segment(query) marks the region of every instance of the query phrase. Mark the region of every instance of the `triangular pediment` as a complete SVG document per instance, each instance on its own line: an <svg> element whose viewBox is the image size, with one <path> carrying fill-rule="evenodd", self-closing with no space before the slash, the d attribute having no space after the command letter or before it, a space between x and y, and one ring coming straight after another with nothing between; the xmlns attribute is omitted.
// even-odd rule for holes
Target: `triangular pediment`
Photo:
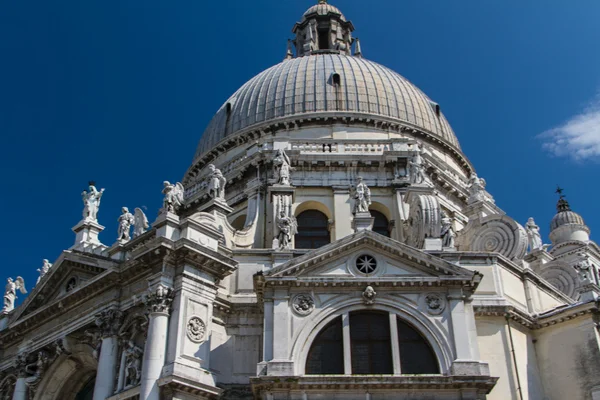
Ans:
<svg viewBox="0 0 600 400"><path fill-rule="evenodd" d="M33 281L30 286L35 285L28 296L23 303L15 309L15 313L11 319L13 322L61 298L65 298L85 285L91 279L118 264L107 258L75 251L64 251L54 263L46 275L42 277L36 285Z"/></svg>
<svg viewBox="0 0 600 400"><path fill-rule="evenodd" d="M456 279L470 281L478 275L472 271L455 265L432 255L376 233L369 231L362 231L293 259L265 273L265 277L269 279L296 277L298 279L330 278L335 279L374 278L389 280L408 280L420 278L441 279Z"/></svg>

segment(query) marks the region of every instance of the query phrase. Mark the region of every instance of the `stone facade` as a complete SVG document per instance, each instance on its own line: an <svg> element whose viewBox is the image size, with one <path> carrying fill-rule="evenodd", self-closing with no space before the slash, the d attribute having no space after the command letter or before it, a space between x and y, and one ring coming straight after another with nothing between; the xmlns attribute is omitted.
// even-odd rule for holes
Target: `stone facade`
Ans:
<svg viewBox="0 0 600 400"><path fill-rule="evenodd" d="M56 260L46 260L38 282L21 305L13 309L16 296L26 292L22 277L8 282L0 322L0 399L29 400L313 399L592 400L600 398L600 349L598 339L600 248L589 238L590 230L561 194L550 236L553 245L542 245L533 218L524 227L501 210L462 151L439 106L399 75L364 58L352 34L354 27L338 9L322 0L298 21L284 62L258 76L233 95L217 113L200 142L196 156L181 183L163 182L164 205L152 225L139 207L132 216L125 207L116 242L110 247L99 241L104 228L98 221L99 198L106 195L91 182L84 195L84 218L74 227L75 243Z"/></svg>

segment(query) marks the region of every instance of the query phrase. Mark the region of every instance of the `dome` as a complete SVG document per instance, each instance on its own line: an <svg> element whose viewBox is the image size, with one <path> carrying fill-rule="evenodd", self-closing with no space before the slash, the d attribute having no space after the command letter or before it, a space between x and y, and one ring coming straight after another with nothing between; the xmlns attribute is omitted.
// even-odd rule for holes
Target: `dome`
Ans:
<svg viewBox="0 0 600 400"><path fill-rule="evenodd" d="M318 4L311 7L305 12L303 16L303 20L312 15L315 14L319 16L325 16L330 14L334 14L339 16L341 20L345 21L346 19L340 10L336 7L325 2L322 2Z"/></svg>
<svg viewBox="0 0 600 400"><path fill-rule="evenodd" d="M585 225L583 218L578 214L572 211L568 202L561 196L557 204L557 214L553 218L551 222L551 231L555 230L561 226L571 224Z"/></svg>
<svg viewBox="0 0 600 400"><path fill-rule="evenodd" d="M210 150L226 137L250 128L257 128L263 125L303 118L325 114L346 115L350 117L382 117L390 122L402 123L442 141L460 152L458 140L436 103L432 102L425 94L403 77L390 69L360 57L329 53L288 59L264 71L246 83L226 101L216 114L203 134L196 152L195 158ZM314 7L333 7L326 4L320 4Z"/></svg>

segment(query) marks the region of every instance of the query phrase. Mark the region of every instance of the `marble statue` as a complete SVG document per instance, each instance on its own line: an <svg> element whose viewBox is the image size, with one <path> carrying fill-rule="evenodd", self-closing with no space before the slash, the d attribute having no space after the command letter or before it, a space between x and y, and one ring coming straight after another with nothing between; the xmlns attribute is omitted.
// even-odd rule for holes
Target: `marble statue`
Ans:
<svg viewBox="0 0 600 400"><path fill-rule="evenodd" d="M445 248L455 248L455 240L456 234L453 227L452 223L452 219L444 212L442 212L441 221L441 226L442 224L441 230L442 246Z"/></svg>
<svg viewBox="0 0 600 400"><path fill-rule="evenodd" d="M581 284L590 284L592 281L592 267L587 254L583 253L578 253L580 260L574 267L577 271L579 278Z"/></svg>
<svg viewBox="0 0 600 400"><path fill-rule="evenodd" d="M17 297L17 290L19 290L22 294L26 294L25 283L22 277L18 276L14 281L9 277L5 288L4 303L4 307L2 311L6 313L14 310L14 304Z"/></svg>
<svg viewBox="0 0 600 400"><path fill-rule="evenodd" d="M208 188L209 196L214 199L225 200L225 191L226 179L223 175L221 171L211 164L207 167L210 169L209 182Z"/></svg>
<svg viewBox="0 0 600 400"><path fill-rule="evenodd" d="M278 149L273 161L275 172L274 170L274 174L277 180L277 184L285 186L290 186L290 174L292 169L290 163L289 157L288 157L283 149Z"/></svg>
<svg viewBox="0 0 600 400"><path fill-rule="evenodd" d="M42 379L43 374L49 362L49 355L44 351L40 351L36 360L34 363L27 364L25 367L25 372L30 375L25 380L26 385L29 387L30 391L35 391L35 390Z"/></svg>
<svg viewBox="0 0 600 400"><path fill-rule="evenodd" d="M534 250L538 250L544 248L543 243L541 238L540 229L536 224L533 218L531 216L526 223L525 227L527 234L528 240L529 252L533 252Z"/></svg>
<svg viewBox="0 0 600 400"><path fill-rule="evenodd" d="M91 181L93 182L89 182L89 191L82 191L82 197L84 204L83 216L84 220L89 221L97 222L97 214L99 210L100 204L101 199L105 189L104 188L98 191L95 186L95 182Z"/></svg>
<svg viewBox="0 0 600 400"><path fill-rule="evenodd" d="M163 182L164 187L162 192L164 195L163 206L163 211L168 212L176 213L183 204L184 198L184 190L183 185L179 182L173 185L168 180Z"/></svg>
<svg viewBox="0 0 600 400"><path fill-rule="evenodd" d="M278 234L277 235L278 245L278 249L282 250L289 249L292 237L297 233L297 222L294 216L287 216L286 212L283 209L277 219Z"/></svg>
<svg viewBox="0 0 600 400"><path fill-rule="evenodd" d="M118 236L117 240L121 242L128 242L131 238L130 233L130 229L134 222L134 217L129 211L127 207L122 207L122 214L118 220L119 225L118 228Z"/></svg>
<svg viewBox="0 0 600 400"><path fill-rule="evenodd" d="M425 168L422 156L422 149L420 144L417 144L414 153L412 157L409 161L410 181L411 184L422 184L427 182L427 177L425 173Z"/></svg>
<svg viewBox="0 0 600 400"><path fill-rule="evenodd" d="M489 201L493 203L494 201L490 194L486 190L486 182L483 178L479 178L476 173L473 172L470 177L468 186L469 196L467 203L470 204L480 201Z"/></svg>
<svg viewBox="0 0 600 400"><path fill-rule="evenodd" d="M149 222L144 212L139 208L135 208L134 213L134 238L139 236L146 232L149 227Z"/></svg>
<svg viewBox="0 0 600 400"><path fill-rule="evenodd" d="M357 177L357 184L354 190L353 196L354 198L354 207L353 214L362 213L369 213L369 207L371 204L371 194L370 190L367 185L363 181L363 177Z"/></svg>
<svg viewBox="0 0 600 400"><path fill-rule="evenodd" d="M41 269L37 269L37 270L40 274L36 282L36 286L38 284L43 277L47 274L49 270L52 266L48 259L43 259L43 264Z"/></svg>
<svg viewBox="0 0 600 400"><path fill-rule="evenodd" d="M142 349L134 344L133 340L129 340L124 350L125 360L125 388L133 387L138 385L141 377L142 361L143 349Z"/></svg>

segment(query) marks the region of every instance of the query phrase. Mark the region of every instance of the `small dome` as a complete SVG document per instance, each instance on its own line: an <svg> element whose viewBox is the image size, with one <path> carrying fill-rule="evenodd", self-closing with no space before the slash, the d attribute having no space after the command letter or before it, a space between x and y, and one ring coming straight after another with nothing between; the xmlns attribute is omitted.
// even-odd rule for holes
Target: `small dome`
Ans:
<svg viewBox="0 0 600 400"><path fill-rule="evenodd" d="M572 211L568 202L562 195L558 201L557 206L557 214L553 218L551 222L551 232L561 226L569 224L574 224L585 225L583 218L578 214Z"/></svg>
<svg viewBox="0 0 600 400"><path fill-rule="evenodd" d="M585 225L583 218L578 214L574 212L569 210L570 211L562 211L556 214L553 218L551 222L551 230L554 230L559 227L565 225L570 224L574 224Z"/></svg>
<svg viewBox="0 0 600 400"><path fill-rule="evenodd" d="M303 20L305 20L309 17L315 14L319 16L325 16L330 14L334 14L339 16L342 21L346 21L346 18L338 8L325 2L318 2L320 3L311 7L305 12L303 16Z"/></svg>

